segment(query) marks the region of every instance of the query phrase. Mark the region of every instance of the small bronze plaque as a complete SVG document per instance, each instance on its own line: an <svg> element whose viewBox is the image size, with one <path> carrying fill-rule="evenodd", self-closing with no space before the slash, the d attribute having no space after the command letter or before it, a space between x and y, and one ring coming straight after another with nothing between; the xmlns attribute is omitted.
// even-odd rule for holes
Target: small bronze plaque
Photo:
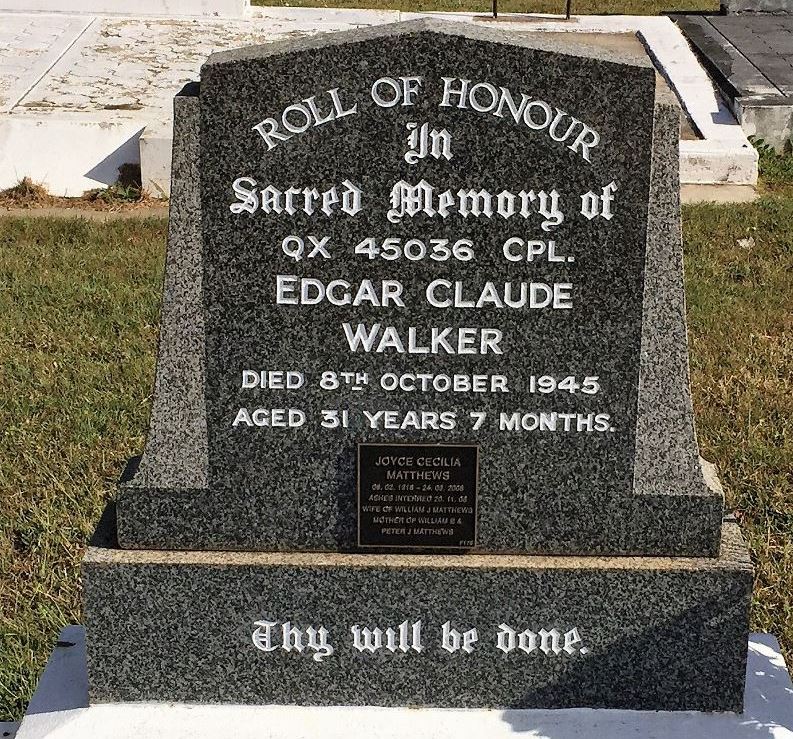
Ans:
<svg viewBox="0 0 793 739"><path fill-rule="evenodd" d="M476 507L478 472L478 446L472 445L367 444L358 444L358 545L362 547L428 549L472 549L476 542Z"/></svg>

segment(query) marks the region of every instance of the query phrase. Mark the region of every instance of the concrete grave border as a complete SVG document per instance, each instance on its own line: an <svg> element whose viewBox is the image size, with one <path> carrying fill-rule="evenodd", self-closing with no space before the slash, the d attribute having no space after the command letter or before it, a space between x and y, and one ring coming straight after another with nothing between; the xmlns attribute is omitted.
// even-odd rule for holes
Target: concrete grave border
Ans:
<svg viewBox="0 0 793 739"><path fill-rule="evenodd" d="M172 118L170 100L137 110L80 111L57 108L46 110L25 107L26 101L33 100L57 63L61 72L81 52L104 17L74 15L61 40L32 64L30 72L16 86L0 116L0 189L14 185L24 175L46 185L54 195L78 196L88 189L110 184L118 165L127 162L140 163L144 186L154 196L167 196L170 189L170 153L172 138ZM373 25L421 17L433 16L526 32L637 33L703 138L680 141L681 185L686 186L716 185L745 192L757 181L757 154L699 62L679 28L670 18L645 16L579 16L567 21L547 16L501 15L496 23L482 15L462 13L419 14L390 11L346 10L311 8L253 8L244 23L263 30L272 28L274 39L285 34L312 34L325 26L333 29ZM212 24L224 23L217 19L206 18L198 22ZM53 142L69 142L55 152Z"/></svg>
<svg viewBox="0 0 793 739"><path fill-rule="evenodd" d="M250 13L250 0L135 0L133 6L139 15L146 15L170 17L194 17L243 18ZM64 3L60 0L0 0L0 13L11 11L23 13L41 12L50 13L64 12ZM129 9L119 12L119 0L70 0L66 12L84 14L129 15Z"/></svg>
<svg viewBox="0 0 793 739"><path fill-rule="evenodd" d="M684 736L706 739L749 739L760 736L784 738L793 735L793 687L776 639L770 634L749 634L744 713L657 712L591 709L534 710L452 709L208 705L153 703L112 703L88 706L85 634L82 626L68 626L62 630L15 739L94 739L112 734L116 739L140 739L144 737L167 737L173 739L207 739L225 735L232 725L236 739L302 739L308 735L319 739L366 738L387 739L409 736L418 739L500 739L603 736L613 739L677 739ZM5 725L12 733L15 726Z"/></svg>

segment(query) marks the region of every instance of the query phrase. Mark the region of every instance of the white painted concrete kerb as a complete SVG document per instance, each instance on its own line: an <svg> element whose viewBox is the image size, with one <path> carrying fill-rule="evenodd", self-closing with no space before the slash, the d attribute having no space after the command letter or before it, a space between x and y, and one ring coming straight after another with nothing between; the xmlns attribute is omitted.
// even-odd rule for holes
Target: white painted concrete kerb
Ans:
<svg viewBox="0 0 793 739"><path fill-rule="evenodd" d="M120 15L128 15L133 8L140 16L148 15L170 17L206 17L239 18L245 17L250 9L250 0L137 0L131 5L120 0L69 0L68 4L60 0L0 0L0 12L15 11L25 13L37 12L52 13L64 12L85 14Z"/></svg>
<svg viewBox="0 0 793 739"><path fill-rule="evenodd" d="M145 188L154 195L168 196L170 187L170 147L172 135L172 98L187 81L198 79L201 63L214 51L431 15L491 26L485 17L468 14L410 14L393 11L337 10L311 8L254 8L246 19L234 20L31 14L0 14L0 189L12 186L26 175L43 184L54 194L71 196L115 182L120 163L140 163ZM677 27L669 18L637 16L580 16L568 21L511 16L509 22L491 25L514 32L638 33L703 138L680 142L681 182L687 184L754 185L757 177L757 155L728 108L724 104Z"/></svg>
<svg viewBox="0 0 793 739"><path fill-rule="evenodd" d="M263 706L140 703L88 705L84 633L82 627L74 626L64 629L44 673L17 735L17 739L262 739L720 739L793 739L793 687L776 640L771 635L757 634L750 635L744 713L740 715L691 712L656 712L582 709L548 710L421 709L409 708Z"/></svg>

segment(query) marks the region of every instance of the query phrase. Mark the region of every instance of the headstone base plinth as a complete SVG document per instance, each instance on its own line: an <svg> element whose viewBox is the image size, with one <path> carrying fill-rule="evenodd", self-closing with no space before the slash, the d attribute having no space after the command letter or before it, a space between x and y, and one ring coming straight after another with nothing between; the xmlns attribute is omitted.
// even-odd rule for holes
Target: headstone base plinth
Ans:
<svg viewBox="0 0 793 739"><path fill-rule="evenodd" d="M551 710L519 709L514 710L411 708L206 705L149 702L88 705L84 633L81 626L68 626L62 631L16 739L153 739L215 739L233 734L235 739L304 739L308 736L318 739L464 739L548 739L598 737L613 739L677 739L694 736L698 739L754 739L761 737L789 737L793 731L793 687L776 639L771 634L749 634L744 713L662 712L584 709Z"/></svg>
<svg viewBox="0 0 793 739"><path fill-rule="evenodd" d="M752 581L748 552L735 523L723 527L721 554L715 558L623 557L602 558L510 555L416 555L122 550L112 546L112 529L97 537L82 563L91 701L95 702L148 701L215 703L532 708L596 707L659 710L740 711L742 706L748 608Z"/></svg>

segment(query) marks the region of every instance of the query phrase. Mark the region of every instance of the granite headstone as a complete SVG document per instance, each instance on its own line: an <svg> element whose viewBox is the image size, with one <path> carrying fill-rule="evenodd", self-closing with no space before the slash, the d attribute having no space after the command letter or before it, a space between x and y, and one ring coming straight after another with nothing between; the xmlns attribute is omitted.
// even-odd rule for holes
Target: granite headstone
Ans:
<svg viewBox="0 0 793 739"><path fill-rule="evenodd" d="M189 271L170 264L164 310L193 325L176 342L163 335L150 435L140 468L119 494L119 539L122 547L352 551L358 546L357 447L359 443L478 446L476 551L500 552L716 555L723 503L704 483L695 440L689 390L677 215L664 212L676 199L676 185L658 167L675 154L679 110L646 56L474 29L465 34L420 33L408 25L388 35L377 29L214 55L202 69L197 149L184 179L196 192L195 211L172 228L191 228L181 259L190 262ZM410 527L410 518L429 519L436 476L402 473L384 528Z"/></svg>
<svg viewBox="0 0 793 739"><path fill-rule="evenodd" d="M584 47L575 40L421 20L216 54L176 100L171 214L156 384L146 449L124 474L116 508L109 507L83 563L91 699L130 700L519 707L588 706L665 709L741 710L752 572L737 524L723 521L723 494L713 471L698 456L688 380L677 167L680 108L641 48Z"/></svg>

